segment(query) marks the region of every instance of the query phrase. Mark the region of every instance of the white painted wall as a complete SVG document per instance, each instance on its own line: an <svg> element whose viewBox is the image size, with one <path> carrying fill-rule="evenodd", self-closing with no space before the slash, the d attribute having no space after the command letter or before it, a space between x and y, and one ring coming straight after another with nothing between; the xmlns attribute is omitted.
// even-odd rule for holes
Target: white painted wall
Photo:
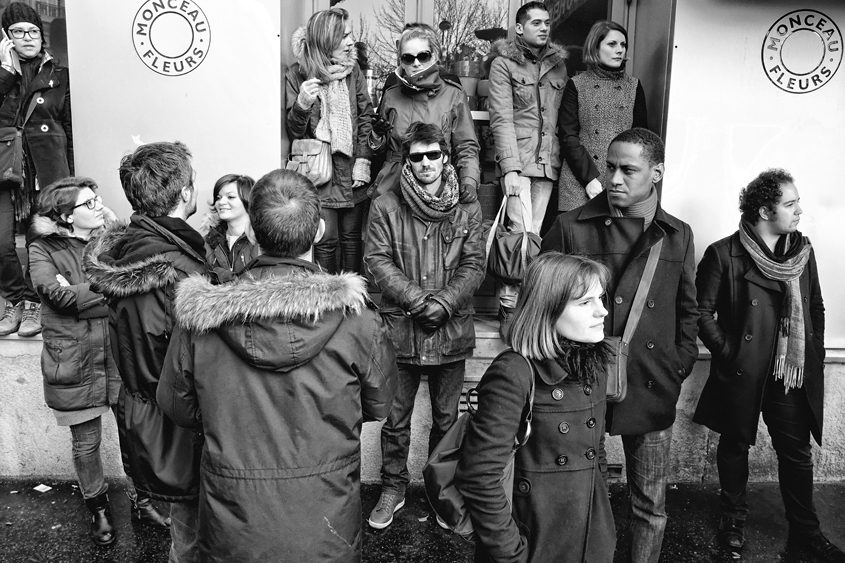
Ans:
<svg viewBox="0 0 845 563"><path fill-rule="evenodd" d="M120 186L117 170L121 157L135 149L139 142L182 140L192 151L199 196L199 211L191 221L196 227L207 210L214 182L225 173L243 173L257 178L281 165L281 54L279 35L282 2L275 0L188 0L188 4L198 4L206 16L211 39L202 64L183 76L163 76L143 65L133 45L133 20L145 0L89 0L67 4L67 15L76 173L96 179L106 204L115 209L119 216L126 217L132 212ZM179 20L160 20L163 26L179 27ZM164 3L181 7L183 0L170 0Z"/></svg>
<svg viewBox="0 0 845 563"><path fill-rule="evenodd" d="M845 282L845 178L841 171L845 158L845 63L827 84L812 93L790 94L772 85L763 68L761 55L765 36L776 20L796 9L811 8L827 14L845 32L845 3L840 0L816 0L810 3L781 0L747 0L739 3L725 0L677 0L667 131L666 177L663 188L663 205L668 211L691 224L695 234L698 260L707 245L736 231L739 220L738 191L763 170L770 167L783 167L794 175L804 211L799 229L810 238L815 249L827 311L827 348L845 348Z"/></svg>

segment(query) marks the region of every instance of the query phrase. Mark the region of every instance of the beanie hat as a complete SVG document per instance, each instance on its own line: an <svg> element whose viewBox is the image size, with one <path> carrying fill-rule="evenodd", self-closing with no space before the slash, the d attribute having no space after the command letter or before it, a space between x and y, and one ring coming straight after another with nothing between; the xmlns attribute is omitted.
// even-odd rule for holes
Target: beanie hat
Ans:
<svg viewBox="0 0 845 563"><path fill-rule="evenodd" d="M30 6L22 2L11 2L3 13L1 23L4 30L8 31L11 25L21 22L27 22L37 26L41 32L43 38L44 30L42 20L39 14Z"/></svg>

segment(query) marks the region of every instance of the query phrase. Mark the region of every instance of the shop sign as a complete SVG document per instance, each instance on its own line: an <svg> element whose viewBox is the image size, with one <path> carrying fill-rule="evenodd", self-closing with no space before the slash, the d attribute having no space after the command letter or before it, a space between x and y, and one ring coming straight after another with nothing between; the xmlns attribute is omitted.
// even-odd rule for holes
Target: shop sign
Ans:
<svg viewBox="0 0 845 563"><path fill-rule="evenodd" d="M207 18L197 3L191 0L148 0L141 5L132 23L132 38L137 55L144 64L153 71L166 76L179 76L189 73L200 65L206 58L210 45L210 30Z"/></svg>

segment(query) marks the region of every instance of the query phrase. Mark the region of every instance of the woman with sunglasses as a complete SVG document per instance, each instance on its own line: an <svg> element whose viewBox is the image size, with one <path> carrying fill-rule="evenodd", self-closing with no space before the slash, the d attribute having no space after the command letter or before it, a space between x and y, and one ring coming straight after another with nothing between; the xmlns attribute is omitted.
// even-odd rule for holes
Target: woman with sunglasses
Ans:
<svg viewBox="0 0 845 563"><path fill-rule="evenodd" d="M105 221L114 219L113 213L103 206L100 196L95 194L97 184L89 178L69 177L58 181L41 190L38 202L38 212L32 219L29 259L33 283L43 305L43 346L41 361L45 401L52 410L59 426L69 426L72 439L72 455L80 491L92 515L90 534L95 543L105 545L113 543L115 536L100 453L102 427L101 416L110 410L115 412L122 383L112 356L108 323L109 309L102 295L91 290L82 266L83 249L92 236L103 228ZM154 527L169 528L169 519L158 513L148 498L138 497L131 482L127 477L127 493L132 504L132 518Z"/></svg>
<svg viewBox="0 0 845 563"><path fill-rule="evenodd" d="M212 211L205 222L209 232L204 236L207 247L206 261L209 269L217 273L219 281L227 281L242 273L250 262L261 253L252 230L248 213L250 192L255 182L251 177L243 175L226 174L215 183L213 190Z"/></svg>
<svg viewBox="0 0 845 563"><path fill-rule="evenodd" d="M534 259L527 270L506 341L511 349L500 354L489 366L478 387L478 410L470 421L456 475L456 485L465 499L477 538L474 562L585 563L612 563L616 540L614 521L605 482L606 460L604 449L607 349L603 343L606 311L602 301L609 274L606 266L584 257L551 252ZM528 430L527 439L515 454L512 490L505 491L502 480L504 470L512 455L518 433L521 440Z"/></svg>
<svg viewBox="0 0 845 563"><path fill-rule="evenodd" d="M333 169L332 180L318 189L326 231L321 240L314 245L315 262L331 273L339 272L336 256L339 244L340 249L340 270L360 272L363 245L362 238L363 217L368 201L365 185L370 182L370 165L371 151L367 143L373 112L365 78L357 64L357 53L352 36L352 25L347 10L336 7L312 15L305 27L297 30L292 39L293 52L297 60L286 72L286 126L291 139L315 138L331 144Z"/></svg>
<svg viewBox="0 0 845 563"><path fill-rule="evenodd" d="M459 174L461 203L469 203L477 200L477 188L480 176L479 157L479 146L465 93L459 81L443 73L438 65L441 51L438 33L424 23L406 27L400 36L398 53L399 65L395 72L396 82L385 90L379 109L379 116L391 125L386 142L386 161L369 190L371 197L375 198L384 193L398 189L402 170L402 139L413 121L439 125L446 138L452 162ZM381 145L381 139L372 139L374 145Z"/></svg>
<svg viewBox="0 0 845 563"><path fill-rule="evenodd" d="M44 48L43 25L39 14L25 2L12 2L6 7L1 20L3 36L0 42L0 128L23 127L23 175L0 180L0 294L7 301L0 320L0 336L17 331L20 336L32 336L41 331L39 302L28 273L24 275L15 250L15 225L28 221L37 190L73 173L73 158L69 83L67 69L58 65Z"/></svg>

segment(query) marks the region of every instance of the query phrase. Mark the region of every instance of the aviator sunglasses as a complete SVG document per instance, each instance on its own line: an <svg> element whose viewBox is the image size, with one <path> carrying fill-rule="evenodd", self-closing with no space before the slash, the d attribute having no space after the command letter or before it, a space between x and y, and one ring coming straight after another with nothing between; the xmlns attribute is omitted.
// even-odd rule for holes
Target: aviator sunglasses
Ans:
<svg viewBox="0 0 845 563"><path fill-rule="evenodd" d="M401 55L400 59L403 64L408 65L412 65L416 59L422 64L426 64L431 60L432 56L431 52L426 50L427 51L421 51L415 55L407 53Z"/></svg>
<svg viewBox="0 0 845 563"><path fill-rule="evenodd" d="M430 161L435 161L441 158L443 153L439 150L432 151L417 153L412 153L407 156L411 162L418 163L422 161L423 157L425 157Z"/></svg>

